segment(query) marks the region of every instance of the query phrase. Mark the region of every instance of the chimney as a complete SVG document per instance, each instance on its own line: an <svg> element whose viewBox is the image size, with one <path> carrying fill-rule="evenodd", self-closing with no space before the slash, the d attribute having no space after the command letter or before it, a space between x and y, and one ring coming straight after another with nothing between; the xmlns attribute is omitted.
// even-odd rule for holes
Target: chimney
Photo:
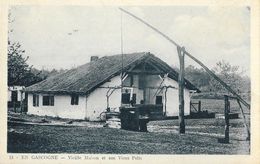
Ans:
<svg viewBox="0 0 260 164"><path fill-rule="evenodd" d="M91 62L94 61L98 60L99 57L97 56L91 56L90 60Z"/></svg>

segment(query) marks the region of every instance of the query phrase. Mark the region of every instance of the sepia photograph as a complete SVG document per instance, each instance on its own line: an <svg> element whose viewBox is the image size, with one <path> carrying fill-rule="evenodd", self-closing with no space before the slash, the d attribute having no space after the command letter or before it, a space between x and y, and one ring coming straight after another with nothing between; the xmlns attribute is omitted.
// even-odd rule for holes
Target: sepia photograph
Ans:
<svg viewBox="0 0 260 164"><path fill-rule="evenodd" d="M8 9L7 100L7 153L54 154L93 154L174 155L180 154L185 155L201 154L206 155L251 155L251 71L250 67L251 51L251 33L250 28L251 6L189 5L116 6L44 5L10 5ZM35 156L30 157L36 159L55 158L51 156ZM76 158L75 156L69 156L65 159ZM141 157L135 156L136 160Z"/></svg>

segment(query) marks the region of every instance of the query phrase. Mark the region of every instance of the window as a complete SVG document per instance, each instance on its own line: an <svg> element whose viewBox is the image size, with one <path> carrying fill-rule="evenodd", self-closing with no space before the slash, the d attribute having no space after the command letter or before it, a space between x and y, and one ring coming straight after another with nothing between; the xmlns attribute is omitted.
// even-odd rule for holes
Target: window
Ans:
<svg viewBox="0 0 260 164"><path fill-rule="evenodd" d="M156 105L162 104L162 96L156 96Z"/></svg>
<svg viewBox="0 0 260 164"><path fill-rule="evenodd" d="M78 105L79 97L78 95L71 95L71 105Z"/></svg>
<svg viewBox="0 0 260 164"><path fill-rule="evenodd" d="M33 106L38 107L39 105L39 95L33 94Z"/></svg>
<svg viewBox="0 0 260 164"><path fill-rule="evenodd" d="M54 106L54 96L43 96L43 106Z"/></svg>
<svg viewBox="0 0 260 164"><path fill-rule="evenodd" d="M130 93L122 93L122 103L125 104L129 104L130 102Z"/></svg>

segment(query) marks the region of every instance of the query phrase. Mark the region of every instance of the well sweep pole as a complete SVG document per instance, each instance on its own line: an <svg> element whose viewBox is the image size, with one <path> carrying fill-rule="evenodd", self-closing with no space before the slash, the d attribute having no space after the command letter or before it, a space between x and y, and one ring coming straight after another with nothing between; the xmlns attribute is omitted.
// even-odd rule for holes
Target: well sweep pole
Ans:
<svg viewBox="0 0 260 164"><path fill-rule="evenodd" d="M180 66L180 72L178 77L179 91L179 133L185 133L185 129L184 112L184 52L184 48L178 47L177 48L179 58Z"/></svg>
<svg viewBox="0 0 260 164"><path fill-rule="evenodd" d="M224 96L225 106L224 112L225 114L225 124L226 122L225 129L225 142L228 143L229 143L229 117L230 107L229 100L227 95Z"/></svg>
<svg viewBox="0 0 260 164"><path fill-rule="evenodd" d="M200 66L206 70L206 72L216 80L223 86L231 93L239 99L246 107L250 109L250 104L248 103L244 100L230 87L216 75L208 68L201 62L196 58L190 54L190 53L185 50L184 49L184 53L189 57L199 64ZM158 33L166 39L173 44L178 47L179 46L180 48L180 45L178 44L169 37L160 31L156 28L151 25L142 19L127 11L121 8L118 8L122 11L133 17L141 22Z"/></svg>

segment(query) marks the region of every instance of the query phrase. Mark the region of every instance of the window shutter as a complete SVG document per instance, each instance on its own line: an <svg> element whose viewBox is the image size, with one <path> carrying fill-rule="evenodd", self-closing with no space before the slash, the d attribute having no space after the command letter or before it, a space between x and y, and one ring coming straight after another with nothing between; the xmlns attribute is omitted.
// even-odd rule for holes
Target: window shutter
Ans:
<svg viewBox="0 0 260 164"><path fill-rule="evenodd" d="M33 106L36 106L36 95L33 94Z"/></svg>
<svg viewBox="0 0 260 164"><path fill-rule="evenodd" d="M76 105L78 105L79 97L80 96L75 96L75 101L76 99L75 104Z"/></svg>
<svg viewBox="0 0 260 164"><path fill-rule="evenodd" d="M75 96L71 95L71 105L74 105L74 97Z"/></svg>
<svg viewBox="0 0 260 164"><path fill-rule="evenodd" d="M39 106L39 95L36 95L36 106Z"/></svg>
<svg viewBox="0 0 260 164"><path fill-rule="evenodd" d="M49 105L49 103L48 96L43 96L43 98L42 105L45 106Z"/></svg>
<svg viewBox="0 0 260 164"><path fill-rule="evenodd" d="M50 96L50 105L53 106L54 106L54 96Z"/></svg>

